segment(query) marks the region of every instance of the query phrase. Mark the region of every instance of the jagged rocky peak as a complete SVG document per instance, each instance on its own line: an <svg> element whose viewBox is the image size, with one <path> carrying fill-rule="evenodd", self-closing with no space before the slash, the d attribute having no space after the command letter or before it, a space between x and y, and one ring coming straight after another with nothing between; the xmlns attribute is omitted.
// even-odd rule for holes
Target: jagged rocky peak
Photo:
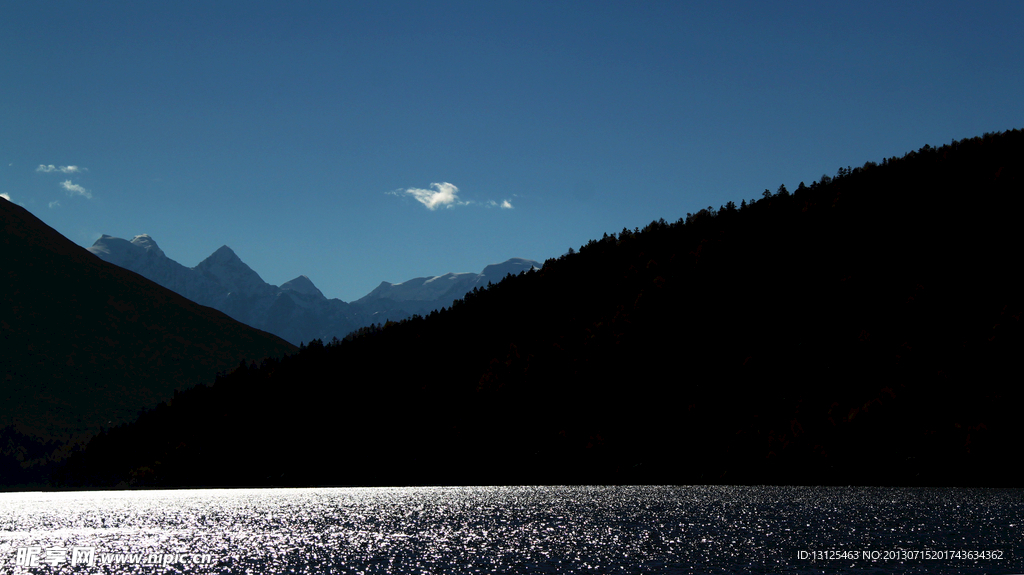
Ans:
<svg viewBox="0 0 1024 575"><path fill-rule="evenodd" d="M202 261L194 268L205 275L219 275L230 270L233 274L242 273L247 275L256 273L236 255L234 251L226 245L223 245L209 256Z"/></svg>
<svg viewBox="0 0 1024 575"><path fill-rule="evenodd" d="M224 245L197 265L194 269L212 281L224 287L230 292L246 296L268 295L275 292L276 288L265 283L260 276L240 259L228 246Z"/></svg>
<svg viewBox="0 0 1024 575"><path fill-rule="evenodd" d="M291 290L303 294L315 296L319 298L326 299L322 293L306 275L301 275L279 286L283 290Z"/></svg>
<svg viewBox="0 0 1024 575"><path fill-rule="evenodd" d="M205 264L209 265L216 264L220 264L237 261L241 264L241 260L229 246L223 245L214 252L196 267L202 266Z"/></svg>

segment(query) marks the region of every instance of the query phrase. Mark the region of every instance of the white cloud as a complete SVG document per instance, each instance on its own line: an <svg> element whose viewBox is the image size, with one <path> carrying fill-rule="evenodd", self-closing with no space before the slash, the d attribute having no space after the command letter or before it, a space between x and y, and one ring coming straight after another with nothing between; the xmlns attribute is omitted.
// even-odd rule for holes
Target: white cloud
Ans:
<svg viewBox="0 0 1024 575"><path fill-rule="evenodd" d="M499 207L503 209L514 209L509 199L504 199L500 204L492 199L487 202L488 207Z"/></svg>
<svg viewBox="0 0 1024 575"><path fill-rule="evenodd" d="M455 185L445 182L441 183L432 183L431 186L434 190L411 188L400 192L412 197L431 210L435 210L440 206L452 207L455 205L464 205L470 202L460 201L457 195L459 190Z"/></svg>
<svg viewBox="0 0 1024 575"><path fill-rule="evenodd" d="M48 173L52 172L73 173L80 173L86 170L85 168L81 168L73 165L65 166L44 165L40 164L36 169L37 172L41 172Z"/></svg>
<svg viewBox="0 0 1024 575"><path fill-rule="evenodd" d="M11 201L9 194L5 193L0 193L0 198L3 198L8 201Z"/></svg>
<svg viewBox="0 0 1024 575"><path fill-rule="evenodd" d="M58 200L55 200L48 203L48 207L52 209L52 208L61 206Z"/></svg>
<svg viewBox="0 0 1024 575"><path fill-rule="evenodd" d="M73 184L70 179L65 181L60 184L64 189L68 191L68 196L81 195L89 199L93 198L90 192L81 186L77 184Z"/></svg>
<svg viewBox="0 0 1024 575"><path fill-rule="evenodd" d="M458 206L474 204L490 208L514 209L510 199L505 199L500 202L490 200L478 202L473 200L463 200L458 197L459 189L451 183L431 183L431 189L421 189L417 188L401 189L386 193L390 195L411 196L430 210L435 210L439 207L444 206L450 208L454 206Z"/></svg>

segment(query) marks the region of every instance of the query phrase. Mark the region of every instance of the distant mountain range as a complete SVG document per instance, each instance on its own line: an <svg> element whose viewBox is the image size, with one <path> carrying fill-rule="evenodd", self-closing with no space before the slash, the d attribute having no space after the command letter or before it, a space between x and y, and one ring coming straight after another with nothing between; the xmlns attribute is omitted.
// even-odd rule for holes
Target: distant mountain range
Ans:
<svg viewBox="0 0 1024 575"><path fill-rule="evenodd" d="M540 269L543 265L537 261L520 258L511 258L503 263L487 265L481 273L449 273L439 276L414 278L398 284L383 282L367 295L351 303L365 310L372 310L374 315L385 314L389 317L398 314L403 318L413 314L426 314L443 307L450 307L453 302L476 288L484 288L490 283L497 284L509 274L514 275L533 269Z"/></svg>
<svg viewBox="0 0 1024 575"><path fill-rule="evenodd" d="M351 303L326 298L307 276L302 275L279 286L268 284L227 246L223 246L193 268L186 267L167 257L150 236L143 233L130 240L104 235L88 250L105 261L135 272L195 302L218 310L241 322L276 335L296 345L316 339L327 341L335 337L341 338L360 327L404 319L415 314L424 315L451 304L475 288L498 282L507 275L542 267L539 262L518 258L487 266L481 273L450 273L440 276L415 278L398 284L383 282L367 295Z"/></svg>

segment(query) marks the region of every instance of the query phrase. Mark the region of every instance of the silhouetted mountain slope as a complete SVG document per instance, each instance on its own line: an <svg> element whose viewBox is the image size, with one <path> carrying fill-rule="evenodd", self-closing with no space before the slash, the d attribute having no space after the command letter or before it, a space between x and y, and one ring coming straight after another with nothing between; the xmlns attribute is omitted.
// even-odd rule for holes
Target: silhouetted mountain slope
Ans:
<svg viewBox="0 0 1024 575"><path fill-rule="evenodd" d="M276 357L296 349L281 339L243 325L214 310L196 304L132 272L103 261L60 235L21 207L7 201L0 201L3 232L0 236L2 312L0 319L0 360L3 366L0 387L0 435L4 443L0 457L0 485L16 484L24 457L17 454L25 438L36 438L44 444L51 439L61 444L137 418L138 413L172 397L174 391L212 381L216 374L237 367L240 361Z"/></svg>
<svg viewBox="0 0 1024 575"><path fill-rule="evenodd" d="M219 485L575 483L779 483L1020 485L1011 457L1024 436L1016 422L1021 393L1022 313L1021 242L1018 227L1024 166L1024 133L1015 131L919 150L800 187L694 214L671 225L662 221L597 240L530 273L513 276L486 290L475 290L444 312L372 329L327 347L316 341L294 356L235 371L211 387L197 387L131 425L98 437L56 480L67 485Z"/></svg>

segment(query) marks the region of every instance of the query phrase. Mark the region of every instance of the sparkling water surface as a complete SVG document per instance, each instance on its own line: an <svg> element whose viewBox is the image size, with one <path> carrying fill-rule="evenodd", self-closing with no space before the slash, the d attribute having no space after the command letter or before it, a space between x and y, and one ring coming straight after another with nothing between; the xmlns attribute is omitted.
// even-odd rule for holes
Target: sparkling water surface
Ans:
<svg viewBox="0 0 1024 575"><path fill-rule="evenodd" d="M484 574L551 573L566 574L801 573L1024 573L1024 490L818 487L586 487L558 487L472 487L261 489L0 494L0 573L291 573ZM18 550L33 547L41 549L95 548L95 565L72 565L70 560L31 567L17 565ZM112 554L171 555L210 554L210 564L195 564L176 558L166 565L114 564ZM906 555L927 552L944 556L924 559Z"/></svg>

